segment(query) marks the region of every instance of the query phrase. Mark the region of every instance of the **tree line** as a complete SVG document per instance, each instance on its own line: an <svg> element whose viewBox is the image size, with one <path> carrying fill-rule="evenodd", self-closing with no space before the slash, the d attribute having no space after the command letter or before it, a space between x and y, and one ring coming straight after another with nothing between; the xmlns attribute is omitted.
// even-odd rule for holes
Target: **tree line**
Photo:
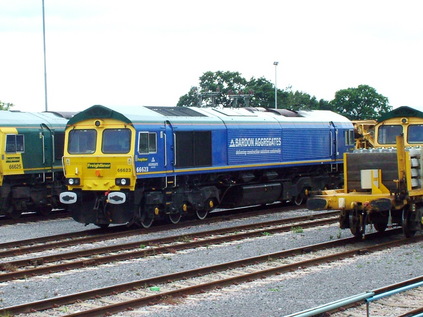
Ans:
<svg viewBox="0 0 423 317"><path fill-rule="evenodd" d="M8 110L12 107L15 106L11 103L7 103L0 101L0 110Z"/></svg>
<svg viewBox="0 0 423 317"><path fill-rule="evenodd" d="M248 80L241 76L240 72L220 71L215 72L207 71L199 79L199 85L191 87L187 94L180 97L177 106L204 106L221 105L229 107L256 107L275 108L275 88L273 84L263 77ZM352 120L376 119L393 109L389 104L388 98L378 93L374 88L367 85L359 85L358 87L343 89L336 92L333 100L329 101L323 99L317 100L316 97L300 91L293 91L290 86L284 90L277 88L277 108L282 108L296 111L301 110L330 110L343 115Z"/></svg>
<svg viewBox="0 0 423 317"><path fill-rule="evenodd" d="M240 72L220 71L214 72L208 71L199 77L199 85L191 87L187 94L180 97L177 106L183 106L187 107L220 105L228 107L256 107L275 108L275 85L263 77L248 80L241 76ZM374 88L367 85L359 85L358 87L343 89L336 92L333 100L329 101L323 99L317 100L316 97L300 91L294 91L289 87L285 89L277 89L277 108L293 110L330 110L345 116L351 120L377 119L384 114L391 111L393 107L389 105L388 98L378 93ZM11 103L0 102L0 110L8 110L15 105Z"/></svg>

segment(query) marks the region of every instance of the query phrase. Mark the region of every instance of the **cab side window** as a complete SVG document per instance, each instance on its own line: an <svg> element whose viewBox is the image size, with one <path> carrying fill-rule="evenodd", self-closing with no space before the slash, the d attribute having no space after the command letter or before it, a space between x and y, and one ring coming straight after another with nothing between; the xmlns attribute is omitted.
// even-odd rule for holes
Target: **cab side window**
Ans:
<svg viewBox="0 0 423 317"><path fill-rule="evenodd" d="M141 154L157 153L157 135L156 133L146 132L140 132L139 135L139 143L138 152Z"/></svg>
<svg viewBox="0 0 423 317"><path fill-rule="evenodd" d="M396 136L397 136L403 133L403 129L401 125L385 125L379 127L378 136L378 143L381 144L395 144L396 142Z"/></svg>
<svg viewBox="0 0 423 317"><path fill-rule="evenodd" d="M25 149L24 139L24 135L20 134L16 135L7 135L6 140L6 153L23 153Z"/></svg>
<svg viewBox="0 0 423 317"><path fill-rule="evenodd" d="M408 128L408 143L423 143L423 125L419 125L421 124L417 125L410 125Z"/></svg>
<svg viewBox="0 0 423 317"><path fill-rule="evenodd" d="M348 146L355 145L355 140L354 131L352 130L346 130L345 132L344 130L345 145Z"/></svg>

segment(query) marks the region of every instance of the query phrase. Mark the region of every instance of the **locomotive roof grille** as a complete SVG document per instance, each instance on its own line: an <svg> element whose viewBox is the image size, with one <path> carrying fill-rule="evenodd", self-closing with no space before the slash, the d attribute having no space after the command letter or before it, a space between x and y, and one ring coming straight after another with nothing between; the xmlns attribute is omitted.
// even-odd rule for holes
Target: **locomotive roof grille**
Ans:
<svg viewBox="0 0 423 317"><path fill-rule="evenodd" d="M206 115L200 113L192 109L184 107L145 107L160 114L166 116L173 116L177 117L181 116L186 117L206 117Z"/></svg>

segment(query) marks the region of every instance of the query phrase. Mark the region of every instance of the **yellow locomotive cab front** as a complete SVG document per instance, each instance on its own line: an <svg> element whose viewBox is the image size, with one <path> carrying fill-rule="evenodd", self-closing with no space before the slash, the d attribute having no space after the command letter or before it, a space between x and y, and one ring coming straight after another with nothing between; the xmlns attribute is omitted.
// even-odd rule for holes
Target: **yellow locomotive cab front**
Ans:
<svg viewBox="0 0 423 317"><path fill-rule="evenodd" d="M66 184L71 192L62 193L61 197L61 201L68 204L76 202L77 196L75 192L79 190L88 191L104 191L107 196L107 202L114 204L120 204L125 202L125 194L121 191L130 190L134 190L136 181L136 176L134 168L134 158L130 148L134 148L135 136L135 131L132 126L120 121L112 119L104 119L102 120L88 120L81 122L76 126L67 130L66 137L66 143L68 146L65 150L65 154L63 158L63 164L66 180Z"/></svg>

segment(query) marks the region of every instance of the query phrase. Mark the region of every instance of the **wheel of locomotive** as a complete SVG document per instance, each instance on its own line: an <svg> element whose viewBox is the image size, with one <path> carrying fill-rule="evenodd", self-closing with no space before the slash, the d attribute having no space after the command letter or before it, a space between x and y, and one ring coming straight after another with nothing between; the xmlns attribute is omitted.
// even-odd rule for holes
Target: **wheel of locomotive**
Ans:
<svg viewBox="0 0 423 317"><path fill-rule="evenodd" d="M12 206L10 206L7 210L5 215L10 218L15 220L20 218L20 217L22 213L21 211L16 209Z"/></svg>
<svg viewBox="0 0 423 317"><path fill-rule="evenodd" d="M179 212L175 212L177 213L172 213L168 214L168 218L170 223L175 224L179 223L180 220L182 216L183 215Z"/></svg>
<svg viewBox="0 0 423 317"><path fill-rule="evenodd" d="M197 218L200 220L204 220L207 216L209 211L206 209L196 209L195 213Z"/></svg>
<svg viewBox="0 0 423 317"><path fill-rule="evenodd" d="M141 226L147 229L150 228L154 220L154 217L148 216L145 212L141 217L139 222Z"/></svg>
<svg viewBox="0 0 423 317"><path fill-rule="evenodd" d="M365 224L364 223L364 218L360 211L356 210L352 210L349 214L349 224L351 233L357 238L361 239L363 237Z"/></svg>
<svg viewBox="0 0 423 317"><path fill-rule="evenodd" d="M303 204L305 201L305 197L306 197L304 193L302 191L300 194L295 197L294 201L295 205L299 206Z"/></svg>
<svg viewBox="0 0 423 317"><path fill-rule="evenodd" d="M176 212L170 213L168 215L168 219L170 223L175 224L179 223L180 219L181 221L182 215L183 213L187 213L190 209L192 209L191 205L187 202L183 202L180 207Z"/></svg>
<svg viewBox="0 0 423 317"><path fill-rule="evenodd" d="M408 238L410 238L414 236L416 232L416 230L415 229L411 229L412 224L411 221L411 217L412 213L410 211L406 206L403 210L402 215L402 226L404 235Z"/></svg>
<svg viewBox="0 0 423 317"><path fill-rule="evenodd" d="M139 211L141 215L139 221L139 223L142 227L147 229L150 228L154 220L154 216L149 214L146 210L142 210L141 205L139 208Z"/></svg>
<svg viewBox="0 0 423 317"><path fill-rule="evenodd" d="M209 198L205 204L205 208L201 209L197 209L195 212L198 219L203 220L208 216L209 211L213 209L215 205L214 200Z"/></svg>
<svg viewBox="0 0 423 317"><path fill-rule="evenodd" d="M44 206L40 206L37 210L37 213L43 216L48 216L52 211L52 207L47 205L42 205Z"/></svg>

